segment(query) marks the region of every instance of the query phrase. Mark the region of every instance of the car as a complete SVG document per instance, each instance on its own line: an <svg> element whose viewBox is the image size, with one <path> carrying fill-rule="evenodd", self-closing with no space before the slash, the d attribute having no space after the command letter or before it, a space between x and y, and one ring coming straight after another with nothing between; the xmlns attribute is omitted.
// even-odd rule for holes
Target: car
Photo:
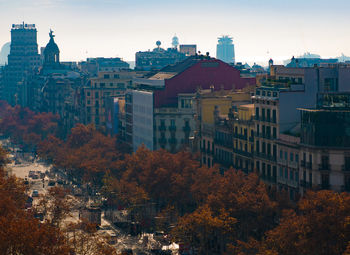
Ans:
<svg viewBox="0 0 350 255"><path fill-rule="evenodd" d="M53 180L49 180L48 185L49 186L55 186L56 182Z"/></svg>
<svg viewBox="0 0 350 255"><path fill-rule="evenodd" d="M29 171L29 175L27 175L31 178L34 176L35 172L36 171Z"/></svg>
<svg viewBox="0 0 350 255"><path fill-rule="evenodd" d="M32 197L39 197L39 193L38 190L33 190L32 195Z"/></svg>

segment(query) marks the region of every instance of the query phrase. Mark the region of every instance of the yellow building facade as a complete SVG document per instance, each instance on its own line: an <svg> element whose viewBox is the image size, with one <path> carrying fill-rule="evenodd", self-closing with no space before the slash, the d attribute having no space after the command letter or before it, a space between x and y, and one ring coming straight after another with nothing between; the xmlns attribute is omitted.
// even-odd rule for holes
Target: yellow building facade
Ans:
<svg viewBox="0 0 350 255"><path fill-rule="evenodd" d="M240 169L246 172L252 172L254 169L253 152L254 154L254 131L255 127L254 120L254 114L255 110L254 108L254 104L245 104L238 107L234 117L232 121L233 135L233 148L234 166L236 169Z"/></svg>

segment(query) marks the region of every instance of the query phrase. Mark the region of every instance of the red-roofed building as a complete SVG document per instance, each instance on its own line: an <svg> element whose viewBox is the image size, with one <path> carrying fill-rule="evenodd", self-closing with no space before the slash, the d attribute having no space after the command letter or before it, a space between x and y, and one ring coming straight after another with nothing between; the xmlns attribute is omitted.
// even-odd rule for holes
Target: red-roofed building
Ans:
<svg viewBox="0 0 350 255"><path fill-rule="evenodd" d="M158 72L147 77L134 79L134 83L137 85L138 89L129 91L126 100L126 112L127 116L126 137L128 142L133 145L135 151L142 143L152 150L164 148L175 151L188 142L188 137L193 135L193 131L195 126L194 119L195 106L192 103L192 99L195 95L198 89L227 90L235 90L250 86L255 86L255 78L242 78L238 70L220 60L200 55L202 56L192 56L177 64L168 66L162 69Z"/></svg>

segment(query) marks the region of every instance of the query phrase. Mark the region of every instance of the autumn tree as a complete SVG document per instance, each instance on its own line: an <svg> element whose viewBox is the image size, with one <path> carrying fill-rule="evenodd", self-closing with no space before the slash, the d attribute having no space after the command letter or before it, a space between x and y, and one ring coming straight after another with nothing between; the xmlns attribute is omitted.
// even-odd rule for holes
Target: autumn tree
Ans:
<svg viewBox="0 0 350 255"><path fill-rule="evenodd" d="M46 223L42 223L37 219L33 215L30 211L25 211L24 207L27 196L25 192L26 190L25 186L22 181L13 176L6 176L3 167L6 160L6 156L2 147L0 150L0 162L2 162L0 168L0 254L9 255L27 254L50 255L63 255L68 254L68 248L64 237L59 229Z"/></svg>
<svg viewBox="0 0 350 255"><path fill-rule="evenodd" d="M46 221L50 224L55 227L60 227L61 222L68 216L69 216L73 206L73 201L69 195L69 191L61 187L53 187L49 189L47 194L42 197L37 208L37 210L46 215Z"/></svg>
<svg viewBox="0 0 350 255"><path fill-rule="evenodd" d="M306 197L300 200L296 210L286 210L281 220L279 225L275 228L267 232L265 240L263 241L260 253L265 255L265 252L275 252L279 254L292 255L317 254L321 255L332 254L341 254L346 251L350 238L350 195L347 193L338 193L331 191L323 191L313 192L311 191L306 194Z"/></svg>

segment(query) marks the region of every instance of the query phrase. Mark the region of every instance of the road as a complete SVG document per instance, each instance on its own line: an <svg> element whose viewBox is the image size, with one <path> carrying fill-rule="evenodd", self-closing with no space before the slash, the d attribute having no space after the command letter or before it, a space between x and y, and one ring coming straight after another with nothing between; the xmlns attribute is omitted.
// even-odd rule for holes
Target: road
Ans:
<svg viewBox="0 0 350 255"><path fill-rule="evenodd" d="M116 227L104 218L104 214L102 212L101 225L99 232L101 236L108 236L115 240L113 245L119 253L124 249L132 249L135 253L133 254L139 254L138 251L143 251L156 248L161 249L162 245L153 238L153 234L145 234L141 236L131 236L125 233ZM37 190L40 195L45 195L49 187L48 184L49 180L48 176L45 176L44 183L42 179L34 179L29 177L29 171L42 172L40 173L50 172L51 166L35 160L30 155L22 158L21 153L17 153L15 149L10 156L11 158L16 159L8 166L12 169L11 173L20 178L28 180L29 184L28 196L32 195L33 190ZM79 215L78 208L72 208L71 215L64 220L65 223L74 222L79 222ZM90 199L84 199L81 197L76 197L72 196L72 199L76 200L74 205L80 204L84 204L84 201L88 201ZM37 204L39 199L38 197L34 197L33 204ZM176 244L176 248L170 249L174 251L173 254L177 254L176 250L178 247ZM61 174L60 174L59 178L65 177ZM151 254L145 252L141 254ZM16 160L18 164L14 164ZM55 177L57 179L57 172Z"/></svg>

